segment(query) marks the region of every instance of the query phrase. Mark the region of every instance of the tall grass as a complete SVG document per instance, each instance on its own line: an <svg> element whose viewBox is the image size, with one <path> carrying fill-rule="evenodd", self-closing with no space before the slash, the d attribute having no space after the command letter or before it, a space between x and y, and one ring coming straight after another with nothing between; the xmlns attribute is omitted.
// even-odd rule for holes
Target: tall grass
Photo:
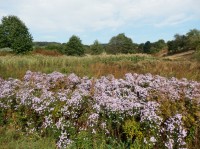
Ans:
<svg viewBox="0 0 200 149"><path fill-rule="evenodd" d="M0 77L5 78L13 77L14 78L22 78L27 70L44 72L45 73L50 73L54 71L57 71L68 74L69 73L75 73L80 76L98 77L104 75L113 74L116 78L123 77L125 73L129 72L134 73L151 73L155 75L157 74L162 76L169 77L185 78L193 80L200 80L200 64L196 62L186 61L172 61L155 58L149 56L139 55L123 55L111 56L107 55L101 56L95 56L75 57L63 56L55 57L38 55L18 56L13 56L10 55L6 56L0 56Z"/></svg>
<svg viewBox="0 0 200 149"><path fill-rule="evenodd" d="M154 59L150 57L145 57L129 55L128 56L124 55L114 56L98 56L76 57L71 57L63 56L55 57L36 55L32 56L30 55L28 56L4 56L0 57L0 76L4 78L12 77L16 78L20 78L24 75L27 70L35 71L39 71L43 72L48 73L55 71L58 71L64 73L71 73L73 72L81 76L85 75L89 76L93 76L104 75L111 73L116 73L120 68L120 70L127 69L122 66L125 61L133 63L137 63L139 61L149 59ZM112 68L112 71L105 73L105 67ZM99 68L99 65L103 67Z"/></svg>

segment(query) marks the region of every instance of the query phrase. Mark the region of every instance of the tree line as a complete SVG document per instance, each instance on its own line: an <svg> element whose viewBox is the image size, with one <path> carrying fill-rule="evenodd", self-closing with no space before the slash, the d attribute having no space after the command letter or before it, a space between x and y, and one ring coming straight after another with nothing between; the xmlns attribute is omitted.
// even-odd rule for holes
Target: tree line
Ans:
<svg viewBox="0 0 200 149"><path fill-rule="evenodd" d="M185 35L176 34L174 37L175 39L171 41L168 41L168 49L169 53L173 54L176 53L192 50L199 51L200 49L200 30L194 29L191 30Z"/></svg>
<svg viewBox="0 0 200 149"><path fill-rule="evenodd" d="M49 50L57 50L63 54L76 56L80 56L86 53L94 55L100 54L104 52L111 54L123 54L142 53L153 54L157 53L162 50L168 50L168 53L171 54L182 52L190 50L194 50L200 53L200 31L196 29L190 30L186 35L182 35L176 34L173 40L166 42L162 39L157 40L159 41L153 42L147 41L147 42L139 44L133 42L131 38L127 37L123 32L111 38L107 44L102 44L96 39L92 45L83 45L81 40L77 35L72 35L67 43L63 43L63 44L55 42L33 42L33 38L25 24L16 16L4 16L1 21L0 28L0 48L7 48L7 47L12 49L14 53L19 54L23 54L33 50L33 47L44 47Z"/></svg>

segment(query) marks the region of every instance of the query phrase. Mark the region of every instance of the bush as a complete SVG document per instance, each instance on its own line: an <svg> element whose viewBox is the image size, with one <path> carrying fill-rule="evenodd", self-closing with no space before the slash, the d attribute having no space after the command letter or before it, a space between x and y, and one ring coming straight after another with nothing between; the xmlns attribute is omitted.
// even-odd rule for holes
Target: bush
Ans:
<svg viewBox="0 0 200 149"><path fill-rule="evenodd" d="M45 49L50 50L54 50L62 53L64 46L61 44L48 44L45 48Z"/></svg>

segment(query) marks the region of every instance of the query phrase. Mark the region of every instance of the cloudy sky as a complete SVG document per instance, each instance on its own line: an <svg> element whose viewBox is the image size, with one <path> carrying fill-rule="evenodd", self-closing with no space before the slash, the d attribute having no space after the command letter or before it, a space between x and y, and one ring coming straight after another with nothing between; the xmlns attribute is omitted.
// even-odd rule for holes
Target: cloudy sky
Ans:
<svg viewBox="0 0 200 149"><path fill-rule="evenodd" d="M138 43L149 41L153 42L159 39L172 40L175 33L184 34L193 28L200 29L200 0L0 0L0 17L8 15L16 15L24 22L29 29L35 41L46 41L67 42L69 38L73 35L79 36L84 44L92 44L95 39L99 40L101 43L105 43L109 42L110 38L120 33L125 33L127 36L132 38L133 42Z"/></svg>

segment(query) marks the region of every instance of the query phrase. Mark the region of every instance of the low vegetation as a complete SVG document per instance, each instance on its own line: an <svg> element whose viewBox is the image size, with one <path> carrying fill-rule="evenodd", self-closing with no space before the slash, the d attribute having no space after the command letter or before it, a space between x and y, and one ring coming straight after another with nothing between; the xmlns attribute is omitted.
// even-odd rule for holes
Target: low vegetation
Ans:
<svg viewBox="0 0 200 149"><path fill-rule="evenodd" d="M175 148L199 148L200 140L200 129L199 125L200 119L200 83L183 79L179 80L174 77L170 79L156 75L147 74L143 75L127 73L123 78L117 79L110 75L106 77L104 76L98 78L79 77L74 74L65 75L57 72L49 74L27 71L22 81L17 79L0 80L0 125L5 129L3 133L16 140L20 141L22 136L29 135L24 141L33 136L36 142L35 146L41 145L41 139L51 143L54 147L63 148L140 148L166 148L170 149ZM0 137L1 145L7 141ZM15 132L12 135L11 129L8 128L14 128ZM20 142L24 145L28 144ZM47 146L50 144L42 144Z"/></svg>

